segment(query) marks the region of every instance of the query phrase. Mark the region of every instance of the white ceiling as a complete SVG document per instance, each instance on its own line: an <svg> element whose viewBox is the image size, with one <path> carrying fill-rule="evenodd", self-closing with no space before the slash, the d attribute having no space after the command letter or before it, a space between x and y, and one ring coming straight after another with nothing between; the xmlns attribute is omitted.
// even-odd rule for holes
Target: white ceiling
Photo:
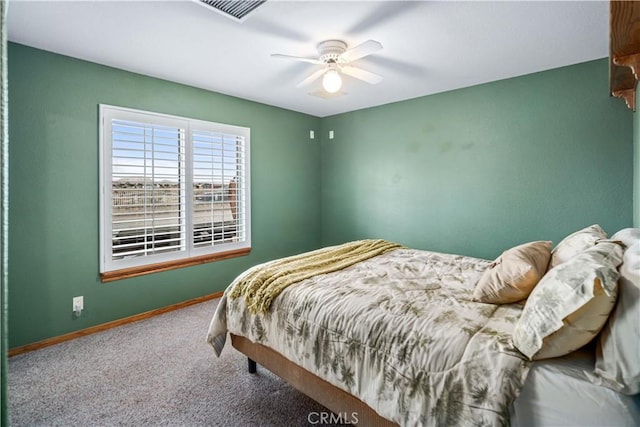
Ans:
<svg viewBox="0 0 640 427"><path fill-rule="evenodd" d="M86 60L321 117L526 74L608 56L608 1L533 2L511 1L492 2L486 1L291 1L269 0L240 24L191 0L173 1L51 1L10 0L8 17L8 36L11 41ZM321 87L320 81L309 87L298 89L295 85L317 69L316 65L269 57L271 53L316 57L316 44L324 39L343 39L351 47L370 39L379 41L385 47L380 52L357 61L354 65L384 76L382 83L373 86L345 75L343 89L348 95L324 100L307 94Z"/></svg>

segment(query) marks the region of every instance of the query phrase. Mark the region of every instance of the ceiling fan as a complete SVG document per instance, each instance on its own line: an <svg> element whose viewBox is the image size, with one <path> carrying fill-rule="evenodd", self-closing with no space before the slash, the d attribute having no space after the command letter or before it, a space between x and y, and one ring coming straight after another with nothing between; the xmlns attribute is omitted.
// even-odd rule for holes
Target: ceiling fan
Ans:
<svg viewBox="0 0 640 427"><path fill-rule="evenodd" d="M344 41L338 40L327 40L319 43L317 47L319 56L315 58L300 57L280 54L271 54L272 57L288 59L306 62L317 65L323 66L295 86L302 87L308 85L322 77L322 83L325 90L330 94L335 94L341 89L342 83L342 79L340 73L359 79L371 84L376 84L382 81L383 77L376 74L348 64L369 55L370 55L382 49L381 43L373 40L368 40L348 50L347 45Z"/></svg>

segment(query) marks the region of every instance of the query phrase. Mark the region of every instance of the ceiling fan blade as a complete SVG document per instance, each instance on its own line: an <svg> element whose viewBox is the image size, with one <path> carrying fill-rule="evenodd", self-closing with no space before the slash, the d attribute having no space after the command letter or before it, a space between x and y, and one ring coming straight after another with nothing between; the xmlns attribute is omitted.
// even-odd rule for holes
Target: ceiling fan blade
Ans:
<svg viewBox="0 0 640 427"><path fill-rule="evenodd" d="M423 7L425 2L407 1L393 1L389 2L376 2L378 6L372 6L371 13L355 25L347 30L345 34L365 34L371 30L391 22L396 18L407 13L412 13L414 9Z"/></svg>
<svg viewBox="0 0 640 427"><path fill-rule="evenodd" d="M376 84L382 81L383 77L377 74L369 72L359 68L351 66L341 66L341 71L345 74L350 76L364 81L371 84Z"/></svg>
<svg viewBox="0 0 640 427"><path fill-rule="evenodd" d="M321 64L323 63L316 58L310 58L293 56L280 54L271 54L271 57L286 59L299 61L306 62L314 64Z"/></svg>
<svg viewBox="0 0 640 427"><path fill-rule="evenodd" d="M324 90L318 90L316 91L307 93L309 94L309 95L318 97L324 99L332 99L337 97L346 95L346 92L341 91L333 92L335 93L330 93Z"/></svg>
<svg viewBox="0 0 640 427"><path fill-rule="evenodd" d="M351 62L374 53L382 49L383 47L380 43L374 40L368 40L353 48L348 50L341 54L341 58L346 62Z"/></svg>
<svg viewBox="0 0 640 427"><path fill-rule="evenodd" d="M307 85L311 83L321 77L327 70L325 68L321 68L323 69L318 70L296 85L297 88L299 88Z"/></svg>

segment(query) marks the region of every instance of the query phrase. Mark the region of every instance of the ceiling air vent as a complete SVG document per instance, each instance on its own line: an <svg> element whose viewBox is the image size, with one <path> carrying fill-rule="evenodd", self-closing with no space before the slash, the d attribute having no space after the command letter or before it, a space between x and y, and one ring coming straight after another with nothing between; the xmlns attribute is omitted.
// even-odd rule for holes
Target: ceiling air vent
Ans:
<svg viewBox="0 0 640 427"><path fill-rule="evenodd" d="M237 21L241 22L253 11L267 1L265 0L195 0L200 4Z"/></svg>

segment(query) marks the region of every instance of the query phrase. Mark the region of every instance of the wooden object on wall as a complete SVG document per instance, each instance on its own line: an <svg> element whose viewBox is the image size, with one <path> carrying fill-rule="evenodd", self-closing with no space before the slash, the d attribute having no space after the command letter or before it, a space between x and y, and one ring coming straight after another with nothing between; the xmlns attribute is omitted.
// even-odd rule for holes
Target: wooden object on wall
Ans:
<svg viewBox="0 0 640 427"><path fill-rule="evenodd" d="M612 0L610 4L610 90L612 95L623 99L629 108L635 111L636 84L640 76L640 2L636 1Z"/></svg>

